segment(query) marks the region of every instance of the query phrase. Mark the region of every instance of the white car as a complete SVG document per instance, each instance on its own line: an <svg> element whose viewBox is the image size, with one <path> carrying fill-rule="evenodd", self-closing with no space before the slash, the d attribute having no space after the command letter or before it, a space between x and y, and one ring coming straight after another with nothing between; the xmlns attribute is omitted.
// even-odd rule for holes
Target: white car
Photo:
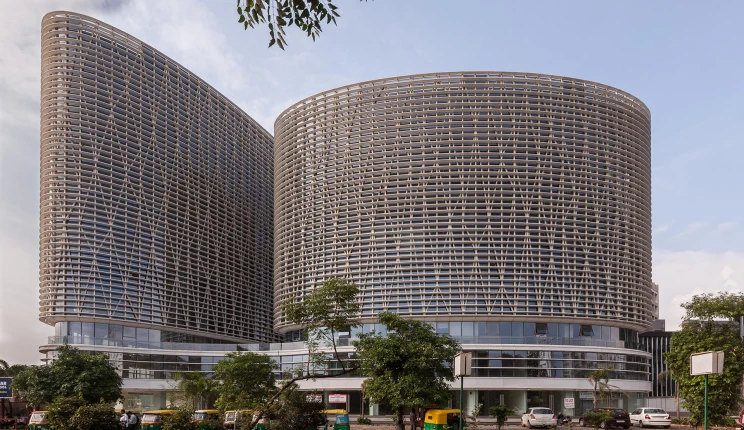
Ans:
<svg viewBox="0 0 744 430"><path fill-rule="evenodd" d="M539 407L537 408L530 408L522 415L521 420L522 427L532 428L535 427L545 427L547 428L557 426L557 418L551 409Z"/></svg>
<svg viewBox="0 0 744 430"><path fill-rule="evenodd" d="M664 409L656 408L638 408L630 413L630 420L632 425L636 425L642 427L660 426L668 429L671 425L671 417Z"/></svg>

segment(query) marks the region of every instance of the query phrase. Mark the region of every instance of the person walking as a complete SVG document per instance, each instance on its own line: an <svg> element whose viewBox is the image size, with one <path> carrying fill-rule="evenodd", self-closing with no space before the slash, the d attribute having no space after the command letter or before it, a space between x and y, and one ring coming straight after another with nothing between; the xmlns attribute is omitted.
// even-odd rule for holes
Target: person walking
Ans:
<svg viewBox="0 0 744 430"><path fill-rule="evenodd" d="M134 413L129 412L128 415L128 422L127 429L130 430L137 430L138 428L139 420L138 416Z"/></svg>
<svg viewBox="0 0 744 430"><path fill-rule="evenodd" d="M122 409L120 412L122 414L119 421L121 429L123 430L127 430L128 426L128 417L126 412Z"/></svg>

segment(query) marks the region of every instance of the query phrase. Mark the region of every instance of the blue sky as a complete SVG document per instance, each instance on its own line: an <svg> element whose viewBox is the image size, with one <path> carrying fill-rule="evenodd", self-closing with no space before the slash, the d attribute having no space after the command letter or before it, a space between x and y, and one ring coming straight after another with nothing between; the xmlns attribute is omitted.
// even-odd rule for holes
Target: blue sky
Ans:
<svg viewBox="0 0 744 430"><path fill-rule="evenodd" d="M366 2L340 0L338 27L328 26L316 43L290 29L287 50L269 49L266 29L244 31L237 21L234 0L140 0L118 1L76 0L29 0L0 3L0 40L5 48L0 63L0 349L9 362L31 362L40 358L36 348L52 330L38 321L38 228L40 21L45 12L60 9L76 11L102 19L155 47L205 79L271 131L277 114L294 102L323 90L363 80L414 73L463 70L499 70L549 73L597 81L628 91L643 100L652 111L654 278L660 285L662 314L674 328L682 314L679 305L697 292L742 291L744 284L744 196L739 165L744 157L742 124L744 120L744 85L739 83L744 67L742 54L744 2L640 1L607 2L589 1L494 1L377 0Z"/></svg>

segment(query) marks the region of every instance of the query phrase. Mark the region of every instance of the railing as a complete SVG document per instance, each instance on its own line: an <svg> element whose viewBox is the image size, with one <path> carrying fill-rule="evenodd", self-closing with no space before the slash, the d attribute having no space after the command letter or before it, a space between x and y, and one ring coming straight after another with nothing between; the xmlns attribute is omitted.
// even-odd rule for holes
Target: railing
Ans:
<svg viewBox="0 0 744 430"><path fill-rule="evenodd" d="M48 338L48 345L89 345L125 348L196 351L230 352L237 351L286 351L307 349L304 342L238 344L207 344L164 342L151 342L120 340L116 340L104 338L94 338L86 336L52 336ZM582 346L620 348L644 351L643 346L635 342L623 341L589 339L554 337L503 337L499 336L491 337L481 336L477 337L455 337L463 345L481 344L494 345L539 345L562 346ZM337 339L337 346L343 347L350 346L352 339L345 337Z"/></svg>

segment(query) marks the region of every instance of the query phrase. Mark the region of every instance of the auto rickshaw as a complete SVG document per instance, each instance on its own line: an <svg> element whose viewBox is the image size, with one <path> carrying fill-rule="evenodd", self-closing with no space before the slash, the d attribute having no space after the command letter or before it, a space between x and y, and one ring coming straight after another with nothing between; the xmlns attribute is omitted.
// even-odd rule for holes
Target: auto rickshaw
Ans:
<svg viewBox="0 0 744 430"><path fill-rule="evenodd" d="M330 425L336 430L348 430L350 429L348 413L345 409L329 409L321 412L327 416L335 416L335 421ZM329 421L327 419L323 430L328 430Z"/></svg>
<svg viewBox="0 0 744 430"><path fill-rule="evenodd" d="M171 415L178 411L172 410L156 410L146 412L142 415L141 422L140 430L162 430L164 417Z"/></svg>
<svg viewBox="0 0 744 430"><path fill-rule="evenodd" d="M226 411L224 418L223 426L225 430L230 430L239 429L240 421L246 416L252 416L254 411L245 409L243 410Z"/></svg>
<svg viewBox="0 0 744 430"><path fill-rule="evenodd" d="M47 416L48 412L46 411L34 411L31 415L28 426L29 430L49 430L49 424L47 420Z"/></svg>
<svg viewBox="0 0 744 430"><path fill-rule="evenodd" d="M460 423L460 409L431 409L426 411L424 423L424 430L458 430Z"/></svg>
<svg viewBox="0 0 744 430"><path fill-rule="evenodd" d="M220 420L220 410L198 410L193 413L191 421L197 424L197 425L200 430L209 429L208 423L211 421L216 421Z"/></svg>

